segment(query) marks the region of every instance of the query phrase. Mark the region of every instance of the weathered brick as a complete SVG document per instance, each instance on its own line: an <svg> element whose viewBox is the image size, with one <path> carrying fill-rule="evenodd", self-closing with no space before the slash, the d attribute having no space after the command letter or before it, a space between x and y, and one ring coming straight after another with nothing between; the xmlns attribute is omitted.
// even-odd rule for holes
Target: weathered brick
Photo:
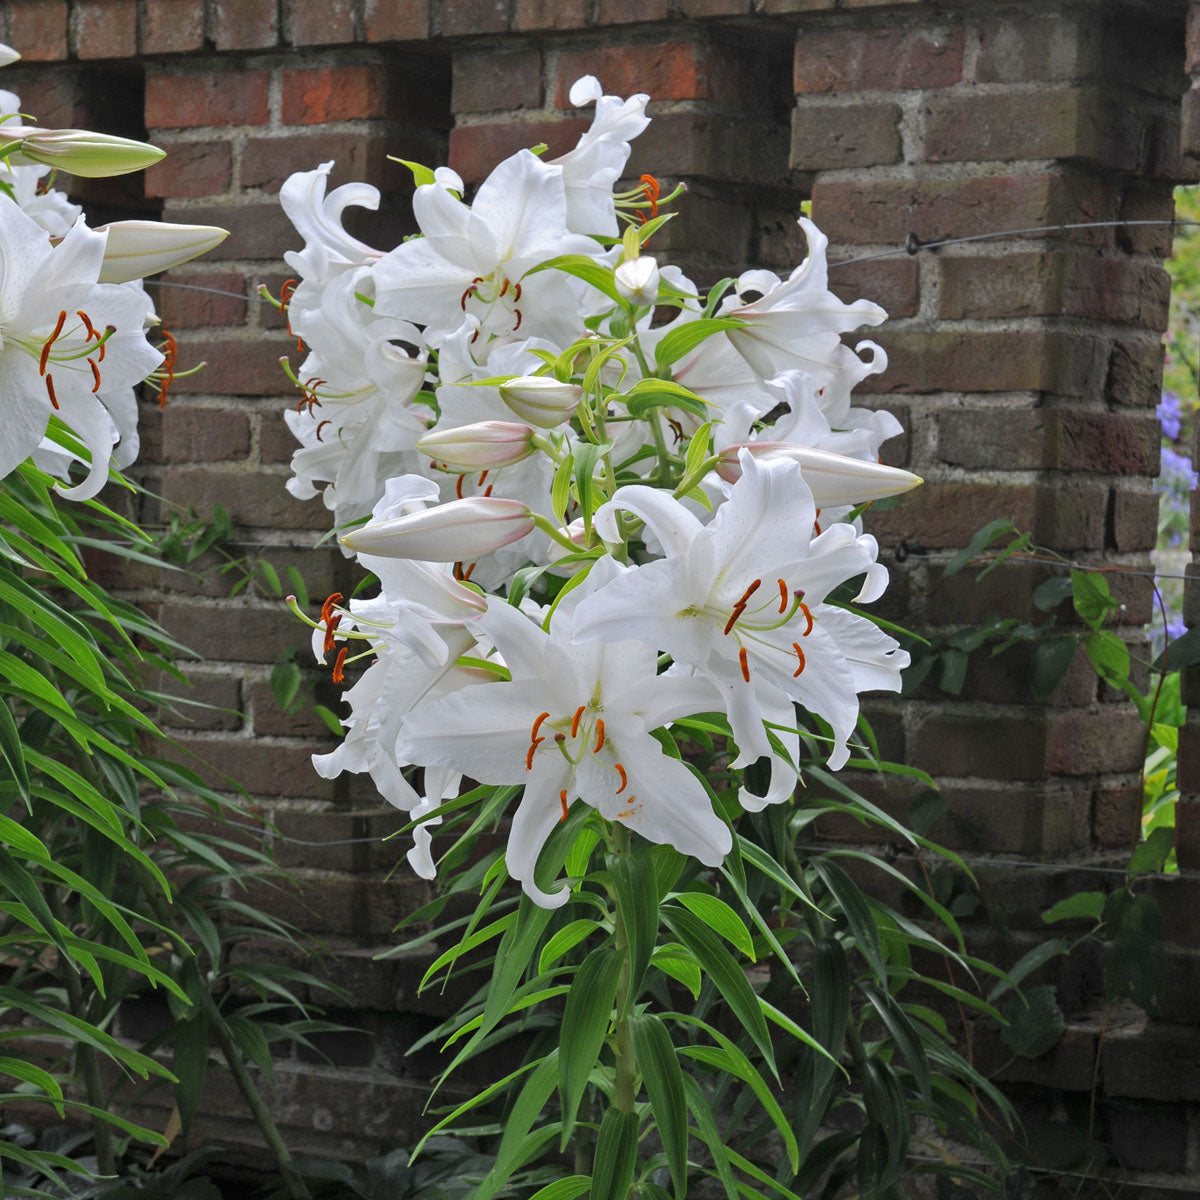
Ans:
<svg viewBox="0 0 1200 1200"><path fill-rule="evenodd" d="M948 463L969 468L992 468L1001 463L1007 469L1086 470L1120 474L1157 475L1161 429L1154 415L1051 409L1014 410L1009 408L974 411L951 409L937 414L939 458Z"/></svg>
<svg viewBox="0 0 1200 1200"><path fill-rule="evenodd" d="M299 249L304 242L277 202L200 205L176 208L169 205L163 215L164 219L187 223L216 225L229 230L230 236L221 244L219 252L223 258L234 259L267 260L273 265L280 259L285 251Z"/></svg>
<svg viewBox="0 0 1200 1200"><path fill-rule="evenodd" d="M1160 400L1163 363L1163 346L1159 336L1147 334L1142 336L1116 339L1111 348L1103 390L1106 399L1113 405L1148 408L1154 407Z"/></svg>
<svg viewBox="0 0 1200 1200"><path fill-rule="evenodd" d="M798 105L793 114L789 165L795 170L820 170L880 165L902 161L902 145L899 127L901 111L897 105L885 102L827 103L809 101Z"/></svg>
<svg viewBox="0 0 1200 1200"><path fill-rule="evenodd" d="M231 606L169 601L162 606L160 620L164 628L205 661L242 662L272 664L292 650L309 645L309 634L281 601L271 607L251 606L244 602Z"/></svg>
<svg viewBox="0 0 1200 1200"><path fill-rule="evenodd" d="M442 12L442 34L447 37L506 32L508 24L508 0L456 0L451 4L444 6Z"/></svg>
<svg viewBox="0 0 1200 1200"><path fill-rule="evenodd" d="M931 162L983 161L994 160L1086 159L1112 168L1137 171L1141 165L1142 124L1123 98L1107 95L1094 88L1060 87L1035 91L977 95L931 96L926 102L925 158Z"/></svg>
<svg viewBox="0 0 1200 1200"><path fill-rule="evenodd" d="M520 149L530 147L544 141L549 147L545 157L552 158L572 148L591 123L587 118L561 121L503 122L458 126L451 131L449 142L449 164L460 173L465 183L476 183L487 177L498 162Z"/></svg>
<svg viewBox="0 0 1200 1200"><path fill-rule="evenodd" d="M161 287L157 294L156 305L164 327L172 331L187 328L241 325L245 323L247 304L245 299L246 281L241 273L230 271L217 272L171 272L161 277L161 282L174 286ZM214 289L210 291L192 291L190 287ZM233 294L216 295L214 291Z"/></svg>
<svg viewBox="0 0 1200 1200"><path fill-rule="evenodd" d="M389 116L389 83L387 70L377 65L352 64L339 66L281 71L281 118L284 124L313 124Z"/></svg>
<svg viewBox="0 0 1200 1200"><path fill-rule="evenodd" d="M838 298L849 304L862 296L881 305L892 319L916 315L919 304L919 283L918 262L911 257L857 263L840 263L835 260L829 263L829 288Z"/></svg>
<svg viewBox="0 0 1200 1200"><path fill-rule="evenodd" d="M39 77L23 80L19 85L23 110L37 117L38 123L46 127L73 128L86 126L91 117L92 101L80 77L62 72L42 71Z"/></svg>
<svg viewBox="0 0 1200 1200"><path fill-rule="evenodd" d="M331 684L329 669L313 669L305 671L300 694L301 698L309 696L293 714L280 710L269 682L253 683L249 688L249 707L253 720L253 729L256 736L328 737L330 732L324 721L312 711L313 703L320 703L337 711L340 706L340 689Z"/></svg>
<svg viewBox="0 0 1200 1200"><path fill-rule="evenodd" d="M752 11L754 0L681 0L681 13L686 17L701 19L724 16L732 16L745 14Z"/></svg>
<svg viewBox="0 0 1200 1200"><path fill-rule="evenodd" d="M693 175L730 183L753 180L758 186L786 186L786 135L778 125L752 116L734 115L725 111L661 113L634 143L627 174L634 178L647 171L664 180Z"/></svg>
<svg viewBox="0 0 1200 1200"><path fill-rule="evenodd" d="M1126 1169L1181 1174L1187 1170L1189 1114L1182 1106L1163 1103L1121 1103L1107 1102L1101 1109L1105 1141L1120 1166Z"/></svg>
<svg viewBox="0 0 1200 1200"><path fill-rule="evenodd" d="M1137 771L1140 767L1144 749L1145 731L1139 716L1131 709L1127 712L1056 713L1050 720L1047 768L1052 774L1083 775L1112 771Z"/></svg>
<svg viewBox="0 0 1200 1200"><path fill-rule="evenodd" d="M210 0L210 28L216 50L261 49L275 46L278 41L278 0Z"/></svg>
<svg viewBox="0 0 1200 1200"><path fill-rule="evenodd" d="M187 368L201 361L206 363L205 369L194 375L177 378L171 388L171 396L187 393L197 394L240 395L257 397L267 395L291 395L295 389L279 366L279 359L294 348L290 339L257 338L253 340L206 338L190 334L179 338L178 366Z"/></svg>
<svg viewBox="0 0 1200 1200"><path fill-rule="evenodd" d="M142 26L142 49L145 54L160 54L181 53L201 49L204 44L204 0L145 0L145 11Z"/></svg>
<svg viewBox="0 0 1200 1200"><path fill-rule="evenodd" d="M1089 23L1069 13L1033 14L1027 12L1019 15L988 16L982 27L979 53L975 66L975 80L984 83L1014 83L1076 79L1086 75L1099 65L1099 29L1089 29Z"/></svg>
<svg viewBox="0 0 1200 1200"><path fill-rule="evenodd" d="M1016 717L994 714L982 720L979 716L953 713L931 713L918 722L915 734L914 763L936 776L977 777L1004 780L1036 780L1044 774L1048 731L1045 720L1032 716Z"/></svg>
<svg viewBox="0 0 1200 1200"><path fill-rule="evenodd" d="M146 83L145 118L148 129L180 127L266 124L268 114L268 73L264 71L231 69L227 71L198 73L148 73Z"/></svg>
<svg viewBox="0 0 1200 1200"><path fill-rule="evenodd" d="M1122 487L1113 489L1113 531L1114 549L1121 552L1144 551L1153 549L1156 543L1159 508L1159 496L1152 491L1136 491Z"/></svg>
<svg viewBox="0 0 1200 1200"><path fill-rule="evenodd" d="M191 407L178 403L170 403L163 411L163 461L170 463L190 463L232 461L246 458L250 450L250 429L248 416L244 413L220 409Z"/></svg>
<svg viewBox="0 0 1200 1200"><path fill-rule="evenodd" d="M1127 848L1133 845L1140 833L1142 809L1142 790L1138 785L1095 788L1093 795L1093 827L1096 843L1103 848Z"/></svg>
<svg viewBox="0 0 1200 1200"><path fill-rule="evenodd" d="M886 545L903 539L930 547L949 548L965 546L973 533L992 520L1008 518L1021 530L1030 532L1037 543L1059 549L1098 549L1104 546L1106 489L1097 484L1017 485L928 481L920 488L901 497L895 508L871 514L870 528Z"/></svg>
<svg viewBox="0 0 1200 1200"><path fill-rule="evenodd" d="M1191 1029L1156 1023L1140 1023L1110 1031L1101 1051L1101 1069L1106 1093L1111 1096L1142 1097L1165 1101L1200 1101L1200 1043Z"/></svg>
<svg viewBox="0 0 1200 1200"><path fill-rule="evenodd" d="M365 31L368 42L423 40L429 36L430 24L430 9L429 0L406 0L401 5L392 0L365 0L363 18Z"/></svg>
<svg viewBox="0 0 1200 1200"><path fill-rule="evenodd" d="M690 41L657 41L562 52L558 59L556 103L562 109L570 108L568 93L571 84L582 75L593 74L599 79L606 93L625 96L639 92L652 92L654 101L734 98L733 82L744 73L744 63L727 51L707 43Z"/></svg>
<svg viewBox="0 0 1200 1200"><path fill-rule="evenodd" d="M929 835L941 844L960 849L981 851L989 854L1008 853L1031 855L1071 853L1088 848L1090 837L1088 817L1089 797L1087 789L1037 785L1017 786L1007 783L998 786L973 786L962 784L944 784L939 790L947 811L931 828Z"/></svg>
<svg viewBox="0 0 1200 1200"><path fill-rule="evenodd" d="M312 743L282 743L244 737L219 736L199 737L176 735L176 743L185 752L185 761L211 786L219 790L232 790L239 785L253 795L265 797L284 796L318 799L332 799L335 782L319 777L310 763L312 753L329 747ZM311 932L320 932L309 919L308 927Z"/></svg>
<svg viewBox="0 0 1200 1200"><path fill-rule="evenodd" d="M392 146L387 137L372 133L315 133L311 134L248 138L241 154L240 179L242 188L252 188L275 194L293 172L310 169L319 162L334 160L336 166L330 177L329 188L336 186L334 179L370 179L385 192L401 189L411 178L406 168L387 159Z"/></svg>
<svg viewBox="0 0 1200 1200"><path fill-rule="evenodd" d="M531 32L545 30L583 29L588 23L588 0L516 0L513 21L514 30L521 32Z"/></svg>
<svg viewBox="0 0 1200 1200"><path fill-rule="evenodd" d="M270 411L260 414L258 439L260 456L263 464L273 464L290 463L292 456L300 446L283 420L283 408L278 411Z"/></svg>
<svg viewBox="0 0 1200 1200"><path fill-rule="evenodd" d="M173 142L159 138L157 144L167 152L167 157L147 170L144 175L146 196L162 198L205 197L226 193L230 189L232 166L231 147L229 141L193 142Z"/></svg>
<svg viewBox="0 0 1200 1200"><path fill-rule="evenodd" d="M601 25L629 24L665 20L669 15L669 0L597 0L596 21Z"/></svg>
<svg viewBox="0 0 1200 1200"><path fill-rule="evenodd" d="M873 336L888 350L889 368L880 376L871 378L871 391L915 393L942 391L981 392L1033 391L1075 396L1096 395L1105 376L1103 356L1107 346L1101 341L1074 334L1052 333L1041 330L1010 331L922 330L890 330L885 327Z"/></svg>
<svg viewBox="0 0 1200 1200"><path fill-rule="evenodd" d="M178 699L173 705L160 707L155 714L155 719L164 727L211 731L232 731L242 727L240 681L236 676L205 673L193 670L186 672L188 682L182 683L164 674L156 683L156 691Z"/></svg>
<svg viewBox="0 0 1200 1200"><path fill-rule="evenodd" d="M291 44L298 47L305 46L354 43L355 39L355 0L327 0L320 4L304 3L291 5L288 37Z"/></svg>
<svg viewBox="0 0 1200 1200"><path fill-rule="evenodd" d="M542 64L540 50L495 51L471 52L454 55L451 106L453 112L508 111L542 107Z"/></svg>
<svg viewBox="0 0 1200 1200"><path fill-rule="evenodd" d="M68 9L66 0L13 0L7 7L8 23L7 42L21 53L23 60L30 62L54 61L66 59L68 51Z"/></svg>
<svg viewBox="0 0 1200 1200"><path fill-rule="evenodd" d="M398 840L389 844L383 840L406 822L405 816L388 806L373 809L345 811L327 810L318 812L278 809L273 818L280 837L275 860L285 869L317 869L331 871L363 872L389 869L400 858ZM350 845L327 844L352 839L369 839Z"/></svg>
<svg viewBox="0 0 1200 1200"><path fill-rule="evenodd" d="M164 501L182 510L193 507L203 515L211 513L213 504L219 502L236 525L280 529L303 529L326 528L329 516L318 498L300 503L284 490L285 476L245 470L192 467L165 471L161 487Z"/></svg>
<svg viewBox="0 0 1200 1200"><path fill-rule="evenodd" d="M853 28L825 31L808 29L799 33L796 41L794 63L794 91L798 94L855 90L888 90L940 88L953 84L962 78L964 33L962 25L914 29L871 29Z"/></svg>
<svg viewBox="0 0 1200 1200"><path fill-rule="evenodd" d="M940 316L949 319L1064 315L1143 325L1157 331L1165 327L1170 297L1170 278L1156 265L1084 254L1051 254L1031 252L1002 255L948 255L940 258L941 287L939 293Z"/></svg>
<svg viewBox="0 0 1200 1200"><path fill-rule="evenodd" d="M813 218L832 241L857 244L888 243L902 245L910 231L923 242L983 233L1092 219L1096 216L1092 195L1078 181L1058 172L984 178L910 181L900 180L818 180L813 188Z"/></svg>
<svg viewBox="0 0 1200 1200"><path fill-rule="evenodd" d="M122 0L85 0L75 5L73 13L73 39L77 56L83 60L133 58L137 56L137 9Z"/></svg>
<svg viewBox="0 0 1200 1200"><path fill-rule="evenodd" d="M360 875L338 876L300 873L295 876L296 889L284 889L250 881L245 898L246 902L312 934L337 934L379 938L390 934L405 915L415 910L429 897L429 885L408 871L399 871L387 879ZM329 783L318 778L305 757L309 773L328 791ZM315 1097L308 1103L318 1103Z"/></svg>

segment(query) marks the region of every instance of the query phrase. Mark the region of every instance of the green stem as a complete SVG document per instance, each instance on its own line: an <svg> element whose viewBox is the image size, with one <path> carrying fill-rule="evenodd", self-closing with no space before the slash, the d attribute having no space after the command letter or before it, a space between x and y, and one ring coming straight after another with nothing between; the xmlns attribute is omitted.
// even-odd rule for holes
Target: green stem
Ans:
<svg viewBox="0 0 1200 1200"><path fill-rule="evenodd" d="M614 925L614 939L616 948L623 958L617 989L617 1009L618 1017L615 1032L615 1047L616 1063L613 1104L619 1111L634 1112L636 1097L636 1065L628 1017L632 1006L629 992L632 984L630 948L624 916L618 900L614 897L615 914ZM618 823L613 826L612 846L614 854L623 855L629 853L630 837L628 829Z"/></svg>

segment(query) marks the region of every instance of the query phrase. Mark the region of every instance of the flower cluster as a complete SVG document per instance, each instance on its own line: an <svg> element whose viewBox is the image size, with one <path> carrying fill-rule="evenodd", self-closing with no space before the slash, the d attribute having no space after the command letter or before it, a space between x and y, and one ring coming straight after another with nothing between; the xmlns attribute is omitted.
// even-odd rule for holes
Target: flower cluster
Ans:
<svg viewBox="0 0 1200 1200"><path fill-rule="evenodd" d="M372 599L328 598L314 629L314 650L341 683L348 661L371 660L344 696L351 709L344 744L313 761L321 775L369 771L385 799L420 820L409 862L432 878L429 828L464 779L523 788L508 840L507 868L539 905L564 903L568 889L536 881L538 853L577 801L636 832L716 866L730 849L731 833L703 781L676 755L670 730L698 720L727 734L734 772L761 760L760 788L740 787L741 806L753 810L792 796L804 757L846 763L864 689L897 690L907 654L856 606L881 595L888 579L858 518L863 504L917 485L915 475L879 464L879 445L901 429L892 415L854 406L852 387L887 364L875 343L844 344L844 333L885 320L884 310L866 300L845 304L828 289L825 236L802 217L808 257L786 278L754 269L704 292L647 247L671 213L655 177L620 191L631 142L648 124L646 96L610 97L588 76L570 90L573 105L595 105L594 121L571 151L549 162L525 149L500 162L467 203L463 182L450 168L413 167L418 235L384 253L348 236L341 219L347 205L377 207L380 194L365 183L326 189L331 163L288 179L280 200L306 244L287 259L296 276L280 299L307 355L295 376L302 398L286 419L298 441L288 490L301 499L320 494L342 532L341 543L379 582Z"/></svg>
<svg viewBox="0 0 1200 1200"><path fill-rule="evenodd" d="M0 199L0 380L5 392L5 429L0 441L0 479L31 457L37 466L67 482L77 461L87 468L81 481L58 489L68 498L89 499L107 481L110 459L120 468L134 461L138 448L134 387L161 369L165 381L174 365L170 337L158 348L146 336L157 322L152 303L141 288L140 279L209 250L227 236L222 229L141 221L120 222L96 229L88 228L82 210L52 185L56 170L82 176L106 176L142 169L162 157L162 151L141 142L80 130L52 130L21 124L19 97L0 89L0 190L8 199ZM16 61L18 54L0 45L0 66Z"/></svg>

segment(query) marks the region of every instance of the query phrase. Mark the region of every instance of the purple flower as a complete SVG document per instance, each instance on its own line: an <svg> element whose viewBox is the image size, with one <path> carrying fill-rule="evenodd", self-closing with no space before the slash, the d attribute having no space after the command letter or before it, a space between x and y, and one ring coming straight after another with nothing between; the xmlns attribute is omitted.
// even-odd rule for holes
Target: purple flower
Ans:
<svg viewBox="0 0 1200 1200"><path fill-rule="evenodd" d="M1160 421L1163 433L1166 438L1173 440L1179 436L1183 416L1179 399L1174 393L1164 392L1159 403L1156 408L1156 413Z"/></svg>
<svg viewBox="0 0 1200 1200"><path fill-rule="evenodd" d="M1156 490L1191 492L1197 488L1198 474L1193 468L1190 457L1179 453L1164 445L1161 452L1161 472Z"/></svg>

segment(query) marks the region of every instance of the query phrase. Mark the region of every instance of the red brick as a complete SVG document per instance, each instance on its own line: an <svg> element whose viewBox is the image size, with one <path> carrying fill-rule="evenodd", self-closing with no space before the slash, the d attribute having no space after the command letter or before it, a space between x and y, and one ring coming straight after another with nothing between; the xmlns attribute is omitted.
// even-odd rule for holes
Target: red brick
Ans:
<svg viewBox="0 0 1200 1200"><path fill-rule="evenodd" d="M1140 835L1142 808L1142 789L1135 785L1096 788L1093 793L1093 820L1094 834L1098 845L1102 847L1131 848Z"/></svg>
<svg viewBox="0 0 1200 1200"><path fill-rule="evenodd" d="M935 776L976 777L1002 780L1037 780L1044 774L1047 732L1046 721L1030 716L1016 717L991 713L984 718L971 714L932 713L920 721L916 726L914 763Z"/></svg>
<svg viewBox="0 0 1200 1200"><path fill-rule="evenodd" d="M1157 474L1161 429L1153 414L1144 415L1040 408L1017 410L1007 407L981 410L948 409L937 414L938 457L949 464L970 469L992 469L1002 464L1005 470L1035 469L1082 470L1119 474L1148 475Z"/></svg>
<svg viewBox="0 0 1200 1200"><path fill-rule="evenodd" d="M179 699L170 707L164 706L157 711L155 719L165 727L212 731L232 731L242 727L240 680L233 676L188 671L186 684L164 674L156 683L156 691Z"/></svg>
<svg viewBox="0 0 1200 1200"><path fill-rule="evenodd" d="M163 627L208 663L233 662L272 664L289 650L310 644L308 632L281 602L268 607L247 604L243 598L234 606L169 601L163 605L160 617Z"/></svg>
<svg viewBox="0 0 1200 1200"><path fill-rule="evenodd" d="M213 504L220 502L233 522L240 526L281 529L326 529L329 523L328 512L317 498L302 503L285 491L286 475L232 468L227 469L194 467L170 469L164 473L161 488L164 501L183 511L193 507L202 514L211 514ZM266 661L274 661L274 654Z"/></svg>
<svg viewBox="0 0 1200 1200"><path fill-rule="evenodd" d="M878 260L855 264L830 262L829 286L831 291L847 304L863 296L883 306L891 319L916 315L919 304L918 262L909 256L888 260Z"/></svg>
<svg viewBox="0 0 1200 1200"><path fill-rule="evenodd" d="M974 95L931 96L926 102L925 159L934 162L1039 160L1061 158L1083 158L1114 168L1137 172L1141 166L1143 122L1126 104L1093 88L1056 87L1027 92Z"/></svg>
<svg viewBox="0 0 1200 1200"><path fill-rule="evenodd" d="M368 42L423 40L429 36L430 26L429 0L404 0L404 4L392 0L365 0L364 11L364 26Z"/></svg>
<svg viewBox="0 0 1200 1200"><path fill-rule="evenodd" d="M68 14L66 0L10 0L8 6L8 22L7 41L28 62L65 60L68 52L67 40Z"/></svg>
<svg viewBox="0 0 1200 1200"><path fill-rule="evenodd" d="M585 28L588 23L588 0L517 0L513 23L515 31L526 32Z"/></svg>
<svg viewBox="0 0 1200 1200"><path fill-rule="evenodd" d="M315 618L320 599L335 591L348 592L345 559L334 549L318 551L288 547L241 547L236 543L226 548L234 555L241 555L236 566L230 566L229 555L210 550L195 561L188 571L162 572L161 588L175 597L203 597L211 599L234 599L243 605L252 597L272 606L281 600L265 580L260 564L270 564L280 575L281 582L293 570L298 573L309 596L315 598L309 606ZM309 650L305 648L304 661L314 667Z"/></svg>
<svg viewBox="0 0 1200 1200"><path fill-rule="evenodd" d="M295 879L299 890L285 889L251 880L244 897L246 902L310 933L380 938L389 934L406 915L416 910L429 897L429 885L405 868L386 879L357 875L353 876L301 875ZM327 1088L308 1097L306 1112L331 1103ZM345 1113L351 1097L344 1097L335 1111ZM318 778L309 764L310 773L327 792L331 784ZM252 760L248 765L258 775L258 764Z"/></svg>
<svg viewBox="0 0 1200 1200"><path fill-rule="evenodd" d="M137 56L137 9L125 0L85 0L75 5L73 30L76 53L81 60L133 58Z"/></svg>
<svg viewBox="0 0 1200 1200"><path fill-rule="evenodd" d="M1062 80L1082 77L1099 66L1099 28L1089 29L1087 23L1068 14L1034 15L1024 13L1019 16L991 18L983 24L979 55L975 69L975 81L986 83L1013 83Z"/></svg>
<svg viewBox="0 0 1200 1200"><path fill-rule="evenodd" d="M955 548L965 546L974 532L992 520L1006 517L1020 530L1030 532L1038 544L1064 550L1103 548L1107 490L1098 484L1059 485L997 484L927 481L923 486L902 496L894 508L870 515L870 528L885 545L903 540L933 548Z"/></svg>
<svg viewBox="0 0 1200 1200"><path fill-rule="evenodd" d="M142 49L145 54L181 53L202 49L204 44L204 0L145 0L145 12L142 28Z"/></svg>
<svg viewBox="0 0 1200 1200"><path fill-rule="evenodd" d="M249 418L245 413L211 408L188 407L182 404L170 404L163 410L163 461L169 463L197 463L231 461L247 458L250 451L250 431Z"/></svg>
<svg viewBox="0 0 1200 1200"><path fill-rule="evenodd" d="M261 459L264 464L290 463L293 454L300 447L283 418L283 408L277 412L265 412L260 415L259 426L259 451Z"/></svg>
<svg viewBox="0 0 1200 1200"><path fill-rule="evenodd" d="M624 24L666 20L669 15L669 0L597 0L596 20L599 25Z"/></svg>
<svg viewBox="0 0 1200 1200"><path fill-rule="evenodd" d="M1158 334L1114 340L1111 350L1104 387L1106 401L1115 405L1147 408L1155 406L1160 399L1163 362L1163 346Z"/></svg>
<svg viewBox="0 0 1200 1200"><path fill-rule="evenodd" d="M1022 787L1008 783L998 786L974 786L962 784L945 784L938 790L946 805L946 814L931 827L929 836L942 845L963 850L974 850L989 854L1006 853L1029 855L1071 853L1089 848L1089 792L1083 788L1066 789L1036 785Z"/></svg>
<svg viewBox="0 0 1200 1200"><path fill-rule="evenodd" d="M1135 491L1124 488L1114 488L1113 493L1113 548L1120 552L1144 551L1153 549L1157 540L1157 526L1159 510L1159 497L1151 491Z"/></svg>
<svg viewBox="0 0 1200 1200"><path fill-rule="evenodd" d="M1185 69L1192 74L1200 73L1200 6L1193 2L1189 9L1187 23L1187 51Z"/></svg>
<svg viewBox="0 0 1200 1200"><path fill-rule="evenodd" d="M572 83L584 74L596 75L606 93L624 96L640 92L651 92L654 101L711 99L726 91L730 65L707 44L673 41L597 47L585 50L565 51L560 55L557 70L556 105L562 109L571 108L568 93Z"/></svg>
<svg viewBox="0 0 1200 1200"><path fill-rule="evenodd" d="M171 395L193 394L240 395L255 397L289 395L295 390L279 365L279 358L294 350L294 343L289 339L259 337L251 340L215 335L207 337L190 334L179 338L178 366L183 369L202 361L207 364L204 370L178 379L172 384Z"/></svg>
<svg viewBox="0 0 1200 1200"><path fill-rule="evenodd" d="M1196 158L1200 158L1200 88L1194 87L1183 96L1181 103L1181 143L1184 153Z"/></svg>
<svg viewBox="0 0 1200 1200"><path fill-rule="evenodd" d="M442 31L443 36L458 36L505 32L508 27L508 0L455 0L442 8Z"/></svg>
<svg viewBox="0 0 1200 1200"><path fill-rule="evenodd" d="M303 660L305 666L311 668L304 672L300 695L303 702L294 714L286 714L279 708L269 683L255 683L250 686L250 709L253 715L253 728L256 735L277 736L329 737L330 732L327 726L312 710L313 703L320 703L336 711L340 708L340 689L330 683L330 670L316 667L307 653ZM319 699L313 695L314 688L320 690ZM402 819L393 823L394 829Z"/></svg>
<svg viewBox="0 0 1200 1200"><path fill-rule="evenodd" d="M161 282L176 285L189 285L233 294L219 295L204 291L194 291L185 286L162 287L157 296L157 307L164 327L173 331L188 328L241 325L245 323L247 309L245 277L238 272L174 273L163 276Z"/></svg>
<svg viewBox="0 0 1200 1200"><path fill-rule="evenodd" d="M175 72L169 74L149 73L146 83L145 119L148 128L241 125L262 125L268 120L268 73L263 71L232 69L227 71L183 74Z"/></svg>
<svg viewBox="0 0 1200 1200"><path fill-rule="evenodd" d="M474 53L466 52L454 55L451 106L452 112L510 111L542 107L542 58L538 50L504 51L488 50Z"/></svg>
<svg viewBox="0 0 1200 1200"><path fill-rule="evenodd" d="M1077 181L1055 172L989 178L909 181L895 180L818 180L813 189L813 218L832 241L860 244L889 243L901 246L910 231L923 242L996 231L1092 219L1097 215L1086 192L1079 189Z"/></svg>
<svg viewBox="0 0 1200 1200"><path fill-rule="evenodd" d="M1048 739L1047 769L1052 773L1068 775L1085 775L1106 772L1138 771L1144 754L1145 727L1131 705L1128 712L1088 712L1055 714L1051 720Z"/></svg>
<svg viewBox="0 0 1200 1200"><path fill-rule="evenodd" d="M805 101L793 111L791 146L789 163L793 170L809 171L888 164L901 161L903 153L899 125L902 110L895 104L879 102L840 104Z"/></svg>
<svg viewBox="0 0 1200 1200"><path fill-rule="evenodd" d="M888 370L865 385L873 392L989 392L1038 391L1066 395L1092 395L1099 390L1105 373L1104 342L1079 335L1034 330L993 332L942 328L934 331L883 330L873 334L889 352Z"/></svg>
<svg viewBox="0 0 1200 1200"><path fill-rule="evenodd" d="M385 870L395 865L400 856L401 840L384 841L407 821L403 814L389 807L347 811L329 810L318 812L278 809L273 820L280 835L276 861L285 869L313 869L362 873L371 870ZM331 844L351 839L373 839L350 845ZM255 697L267 685L260 685L255 690ZM300 843L327 843L308 846Z"/></svg>
<svg viewBox="0 0 1200 1200"><path fill-rule="evenodd" d="M238 784L253 795L265 797L292 796L300 798L332 799L336 783L318 776L311 763L312 752L330 748L323 744L270 742L246 737L216 736L202 737L177 735L175 741L184 753L183 761L211 786L219 790L233 790Z"/></svg>
<svg viewBox="0 0 1200 1200"><path fill-rule="evenodd" d="M734 114L714 108L707 111L683 111L660 114L634 143L631 158L626 171L630 179L649 171L662 180L688 176L732 183L752 181L759 187L786 186L788 178L786 132L776 124L766 126L757 115Z"/></svg>
<svg viewBox="0 0 1200 1200"><path fill-rule="evenodd" d="M796 40L794 64L794 90L797 94L854 90L892 90L947 87L962 78L964 34L962 26L927 29L845 29L828 31L810 30L800 32Z"/></svg>
<svg viewBox="0 0 1200 1200"><path fill-rule="evenodd" d="M276 46L278 39L278 0L210 0L211 37L217 50L257 49Z"/></svg>
<svg viewBox="0 0 1200 1200"><path fill-rule="evenodd" d="M1175 216L1174 189L1156 181L1127 180L1120 201L1119 218L1131 222L1144 221L1160 223L1139 226L1132 223L1117 231L1117 245L1126 249L1128 253L1151 255L1164 259L1170 257L1172 252L1173 231L1170 223Z"/></svg>
<svg viewBox="0 0 1200 1200"><path fill-rule="evenodd" d="M35 116L41 126L57 128L76 128L86 126L92 117L92 104L81 79L61 72L47 72L19 84L22 110Z"/></svg>
<svg viewBox="0 0 1200 1200"><path fill-rule="evenodd" d="M394 147L387 137L377 134L349 133L314 133L312 134L248 138L241 155L240 182L242 187L275 193L292 173L311 169L322 161L335 160L338 179L369 179L386 194L392 189L399 189L412 178L406 168L388 160L388 154ZM331 175L330 190L335 186Z"/></svg>
<svg viewBox="0 0 1200 1200"><path fill-rule="evenodd" d="M702 19L714 17L741 15L752 11L754 0L681 0L681 14L686 17Z"/></svg>
<svg viewBox="0 0 1200 1200"><path fill-rule="evenodd" d="M151 197L172 198L212 196L226 193L230 189L232 168L231 147L229 141L195 142L172 142L159 138L156 143L167 152L167 157L147 170L144 177L146 195Z"/></svg>
<svg viewBox="0 0 1200 1200"><path fill-rule="evenodd" d="M590 119L523 122L500 122L456 127L450 132L449 151L449 164L460 173L465 183L476 183L485 178L498 162L520 149L544 142L550 145L545 157L551 158L564 153L573 147L581 135L590 125Z"/></svg>
<svg viewBox="0 0 1200 1200"><path fill-rule="evenodd" d="M339 44L353 43L355 39L354 19L356 6L354 0L327 0L320 4L308 3L292 4L290 18L290 43L295 46Z"/></svg>
<svg viewBox="0 0 1200 1200"><path fill-rule="evenodd" d="M281 117L284 124L314 124L389 116L389 90L387 72L378 65L346 65L281 71L282 96Z"/></svg>

